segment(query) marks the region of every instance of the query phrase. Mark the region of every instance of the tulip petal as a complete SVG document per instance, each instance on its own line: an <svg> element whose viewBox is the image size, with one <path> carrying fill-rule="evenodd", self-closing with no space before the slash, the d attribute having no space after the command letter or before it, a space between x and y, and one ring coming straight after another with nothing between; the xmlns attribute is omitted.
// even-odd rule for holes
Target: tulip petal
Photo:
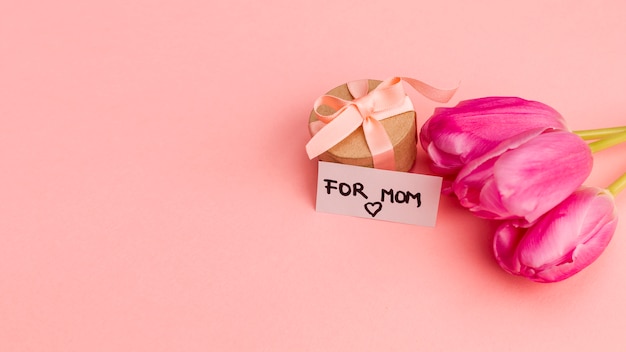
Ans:
<svg viewBox="0 0 626 352"><path fill-rule="evenodd" d="M431 167L438 175L452 175L458 171L458 170L463 164L458 156L448 153L442 150L437 148L434 144L430 144L423 148L427 151L427 152L432 162Z"/></svg>
<svg viewBox="0 0 626 352"><path fill-rule="evenodd" d="M420 142L433 161L432 165L433 171L454 174L465 164L489 151L503 141L528 130L536 128L568 129L561 115L550 107L544 104L515 97L487 97L463 101L453 108L437 108L434 113L425 123L420 132Z"/></svg>
<svg viewBox="0 0 626 352"><path fill-rule="evenodd" d="M515 275L519 275L521 267L516 255L516 249L526 230L513 226L511 222L504 222L496 231L493 243L493 249L496 261L506 271Z"/></svg>
<svg viewBox="0 0 626 352"><path fill-rule="evenodd" d="M481 191L486 181L492 177L493 169L496 159L493 158L476 167L473 172L467 175L462 182L455 181L453 184L453 189L459 200L461 205L471 210L480 205L480 197Z"/></svg>
<svg viewBox="0 0 626 352"><path fill-rule="evenodd" d="M590 149L581 138L572 133L563 131L553 131L541 134L500 157L494 167L494 177L500 191L505 208L515 215L525 218L530 222L534 222L543 214L562 201L581 185L590 174L593 160Z"/></svg>
<svg viewBox="0 0 626 352"><path fill-rule="evenodd" d="M483 190L485 184L489 179L493 178L494 166L500 156L509 150L516 148L539 135L546 129L538 128L520 134L501 143L495 148L465 165L459 172L455 180L452 185L452 189L458 198L461 205L467 208L478 216L489 219L498 219L502 220L511 218L510 212L503 207L488 207L484 204L481 204L481 199L492 205L501 203L501 196L496 184L489 183L490 187Z"/></svg>
<svg viewBox="0 0 626 352"><path fill-rule="evenodd" d="M548 129L546 128L536 128L521 133L503 141L486 153L466 164L459 172L457 178L460 184L464 178L468 177L474 170L487 161L500 155L509 150L517 148L521 145L534 138Z"/></svg>
<svg viewBox="0 0 626 352"><path fill-rule="evenodd" d="M595 261L607 246L617 226L617 219L612 196L605 191L594 187L583 187L575 192L560 204L549 212L530 228L518 245L517 258L523 267L532 268L534 273L530 279L541 282L552 282L562 280L575 274Z"/></svg>
<svg viewBox="0 0 626 352"><path fill-rule="evenodd" d="M515 217L509 215L502 201L502 197L498 189L498 187L493 177L491 177L485 181L480 191L478 204L470 209L476 215L480 217L503 220L509 219ZM492 159L494 165L496 160Z"/></svg>

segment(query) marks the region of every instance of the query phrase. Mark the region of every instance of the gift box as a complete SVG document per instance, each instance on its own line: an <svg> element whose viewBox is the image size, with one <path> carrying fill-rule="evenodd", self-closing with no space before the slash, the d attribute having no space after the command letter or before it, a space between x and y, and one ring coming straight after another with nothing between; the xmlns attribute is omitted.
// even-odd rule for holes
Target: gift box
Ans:
<svg viewBox="0 0 626 352"><path fill-rule="evenodd" d="M447 102L455 90L439 90L415 79L394 77L384 81L372 80L364 80L354 81L338 86L316 100L309 119L309 130L312 137L306 147L310 159L317 157L324 161L399 171L408 171L415 162L417 138L416 115L411 101L405 92L402 82L406 82L423 95L435 101Z"/></svg>
<svg viewBox="0 0 626 352"><path fill-rule="evenodd" d="M408 171L414 163L416 154L416 118L413 109L384 119L380 121L393 147L393 155L396 171ZM363 126L359 126L344 139L323 153L318 156L319 160L368 167L374 167L373 158L364 134ZM329 91L326 95L334 96L352 102L355 98L351 93L346 83ZM315 121L319 121L315 109L310 113L309 124L309 130L311 136L315 136ZM326 105L318 107L318 113L328 115L332 114L334 109ZM375 80L367 80L368 93L377 87L383 81Z"/></svg>

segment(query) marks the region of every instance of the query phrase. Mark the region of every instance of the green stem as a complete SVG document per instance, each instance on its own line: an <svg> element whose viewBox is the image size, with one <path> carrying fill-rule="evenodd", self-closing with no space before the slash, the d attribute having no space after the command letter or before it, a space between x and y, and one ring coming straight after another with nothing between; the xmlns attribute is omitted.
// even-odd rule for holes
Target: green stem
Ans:
<svg viewBox="0 0 626 352"><path fill-rule="evenodd" d="M598 140L590 143L588 145L593 153L603 150L621 143L626 141L626 130L618 133L615 133L603 139Z"/></svg>
<svg viewBox="0 0 626 352"><path fill-rule="evenodd" d="M626 173L625 173L616 180L610 185L606 189L615 197L619 193L626 188Z"/></svg>
<svg viewBox="0 0 626 352"><path fill-rule="evenodd" d="M606 128L598 129L582 130L576 131L572 131L579 136L584 140L590 140L599 139L619 132L626 131L626 126L621 126L617 127Z"/></svg>

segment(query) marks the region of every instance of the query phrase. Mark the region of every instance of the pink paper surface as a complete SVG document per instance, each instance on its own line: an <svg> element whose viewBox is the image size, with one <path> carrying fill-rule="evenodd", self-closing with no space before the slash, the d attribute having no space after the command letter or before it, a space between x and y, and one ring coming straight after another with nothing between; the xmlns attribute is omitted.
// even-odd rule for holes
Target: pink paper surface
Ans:
<svg viewBox="0 0 626 352"><path fill-rule="evenodd" d="M593 265L569 280L548 286L505 274L491 255L492 223L473 217L448 196L441 199L437 226L432 228L317 213L315 207L316 163L306 158L307 124L313 100L343 82L364 78L383 79L397 75L414 77L441 88L461 87L447 107L461 100L490 95L512 95L548 103L563 114L573 130L626 124L624 85L626 81L626 1L310 1L214 2L183 0L33 1L6 1L0 7L0 344L0 351L622 351L626 343L626 221L621 222L609 247ZM626 170L625 145L599 153L587 184L605 186ZM411 92L420 126L437 105ZM423 151L419 150L415 171L428 172ZM626 218L626 194L616 198L620 217Z"/></svg>

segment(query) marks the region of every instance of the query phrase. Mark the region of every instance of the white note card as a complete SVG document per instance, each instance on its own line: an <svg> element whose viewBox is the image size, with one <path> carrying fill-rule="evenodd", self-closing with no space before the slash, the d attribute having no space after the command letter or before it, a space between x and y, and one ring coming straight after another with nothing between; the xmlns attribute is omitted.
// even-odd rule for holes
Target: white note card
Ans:
<svg viewBox="0 0 626 352"><path fill-rule="evenodd" d="M402 172L391 171L319 161L318 172L316 210L320 212L354 216L379 220L434 227L436 222L442 183L442 177Z"/></svg>

